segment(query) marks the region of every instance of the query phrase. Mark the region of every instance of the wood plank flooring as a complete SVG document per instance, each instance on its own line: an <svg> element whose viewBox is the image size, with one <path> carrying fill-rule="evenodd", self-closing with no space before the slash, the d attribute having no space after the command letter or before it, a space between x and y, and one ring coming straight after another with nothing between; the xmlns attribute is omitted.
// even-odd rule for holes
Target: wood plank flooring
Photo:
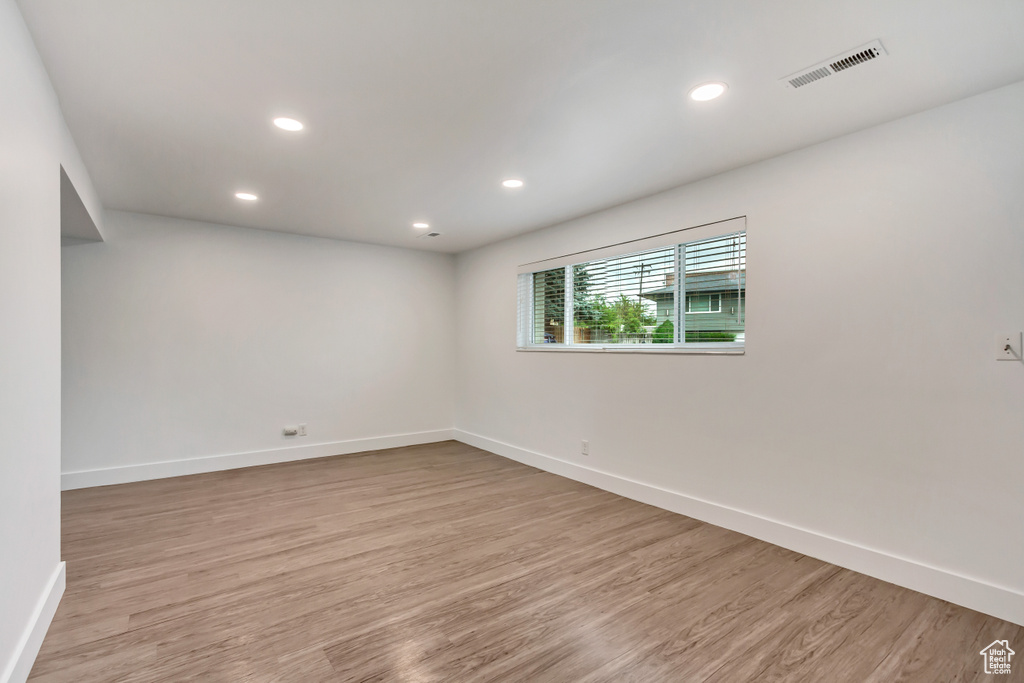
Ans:
<svg viewBox="0 0 1024 683"><path fill-rule="evenodd" d="M986 681L979 650L997 638L1024 653L1023 628L725 530L545 473L456 442L436 444L63 493L63 554L69 575L66 592L32 673L31 682L148 681L479 681L528 682L789 681ZM997 680L1024 680L1023 654L1012 675Z"/></svg>

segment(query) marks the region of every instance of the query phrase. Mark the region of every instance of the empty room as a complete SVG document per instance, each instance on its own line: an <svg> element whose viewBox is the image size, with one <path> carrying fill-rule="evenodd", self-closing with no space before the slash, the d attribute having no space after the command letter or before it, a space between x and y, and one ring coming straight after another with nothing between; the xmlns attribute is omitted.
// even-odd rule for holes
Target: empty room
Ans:
<svg viewBox="0 0 1024 683"><path fill-rule="evenodd" d="M1024 681L1024 101L1024 3L1017 0L295 0L0 0L0 683L220 681L584 682L909 681Z"/></svg>

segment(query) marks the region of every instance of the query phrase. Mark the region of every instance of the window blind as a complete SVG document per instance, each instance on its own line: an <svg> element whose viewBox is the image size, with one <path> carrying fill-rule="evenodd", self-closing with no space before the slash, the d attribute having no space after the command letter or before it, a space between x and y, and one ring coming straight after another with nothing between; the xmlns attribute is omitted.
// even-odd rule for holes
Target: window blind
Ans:
<svg viewBox="0 0 1024 683"><path fill-rule="evenodd" d="M642 252L597 260L571 266L573 286L573 309L574 343L587 344L611 344L644 343L656 329L662 332L658 339L673 343L672 333L665 334L675 318L674 306L670 304L673 296L677 269L677 247L667 247Z"/></svg>
<svg viewBox="0 0 1024 683"><path fill-rule="evenodd" d="M565 295L566 277L564 267L542 271L532 274L532 295L531 340L533 344L554 343L565 343L566 307L566 299Z"/></svg>
<svg viewBox="0 0 1024 683"><path fill-rule="evenodd" d="M633 253L700 240L722 235L745 231L745 216L666 232L638 239L627 240L614 244L578 251L560 256L536 260L519 266L517 272L521 274L535 272L587 261Z"/></svg>
<svg viewBox="0 0 1024 683"><path fill-rule="evenodd" d="M663 245L664 234L653 241L641 240L536 263L549 266L558 261L559 265L520 273L518 343L520 347L593 349L666 350L690 345L741 348L745 341L746 237L745 230ZM742 219L735 219L706 227L744 227ZM705 232L675 231L672 238L702 236ZM633 251L628 248L638 246L649 247Z"/></svg>
<svg viewBox="0 0 1024 683"><path fill-rule="evenodd" d="M746 243L745 233L737 233L682 245L685 274L683 285L685 299L687 306L685 316L685 342L730 342L744 332Z"/></svg>

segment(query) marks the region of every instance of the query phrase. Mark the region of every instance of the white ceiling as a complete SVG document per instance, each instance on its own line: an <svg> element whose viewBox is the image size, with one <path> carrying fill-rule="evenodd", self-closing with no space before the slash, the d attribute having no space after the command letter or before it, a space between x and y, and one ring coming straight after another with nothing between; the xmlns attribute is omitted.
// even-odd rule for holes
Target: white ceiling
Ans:
<svg viewBox="0 0 1024 683"><path fill-rule="evenodd" d="M105 207L304 234L456 252L572 218L1024 78L1024 3L1020 0L490 0L75 0L19 0L60 99L65 116ZM777 79L878 38L890 55L797 90L786 90ZM729 83L727 95L710 103L691 103L685 95L693 85L712 79ZM284 115L306 122L306 131L290 135L271 126L271 117ZM413 221L427 221L443 237L417 240ZM527 185L517 192L501 188L501 179L520 176ZM260 201L246 204L232 197L239 189L258 193Z"/></svg>

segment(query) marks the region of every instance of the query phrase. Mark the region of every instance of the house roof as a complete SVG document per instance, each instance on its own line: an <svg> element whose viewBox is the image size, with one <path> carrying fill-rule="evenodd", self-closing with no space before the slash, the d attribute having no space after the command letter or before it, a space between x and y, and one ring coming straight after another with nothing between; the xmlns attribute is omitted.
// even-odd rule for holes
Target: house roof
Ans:
<svg viewBox="0 0 1024 683"><path fill-rule="evenodd" d="M713 292L735 290L739 287L745 289L746 269L739 271L739 285L733 277L737 271L733 270L723 271L709 271L687 274L685 281L685 288L687 292ZM663 299L667 296L674 296L675 287L671 286L665 286L659 288L642 292L641 297L653 300Z"/></svg>

